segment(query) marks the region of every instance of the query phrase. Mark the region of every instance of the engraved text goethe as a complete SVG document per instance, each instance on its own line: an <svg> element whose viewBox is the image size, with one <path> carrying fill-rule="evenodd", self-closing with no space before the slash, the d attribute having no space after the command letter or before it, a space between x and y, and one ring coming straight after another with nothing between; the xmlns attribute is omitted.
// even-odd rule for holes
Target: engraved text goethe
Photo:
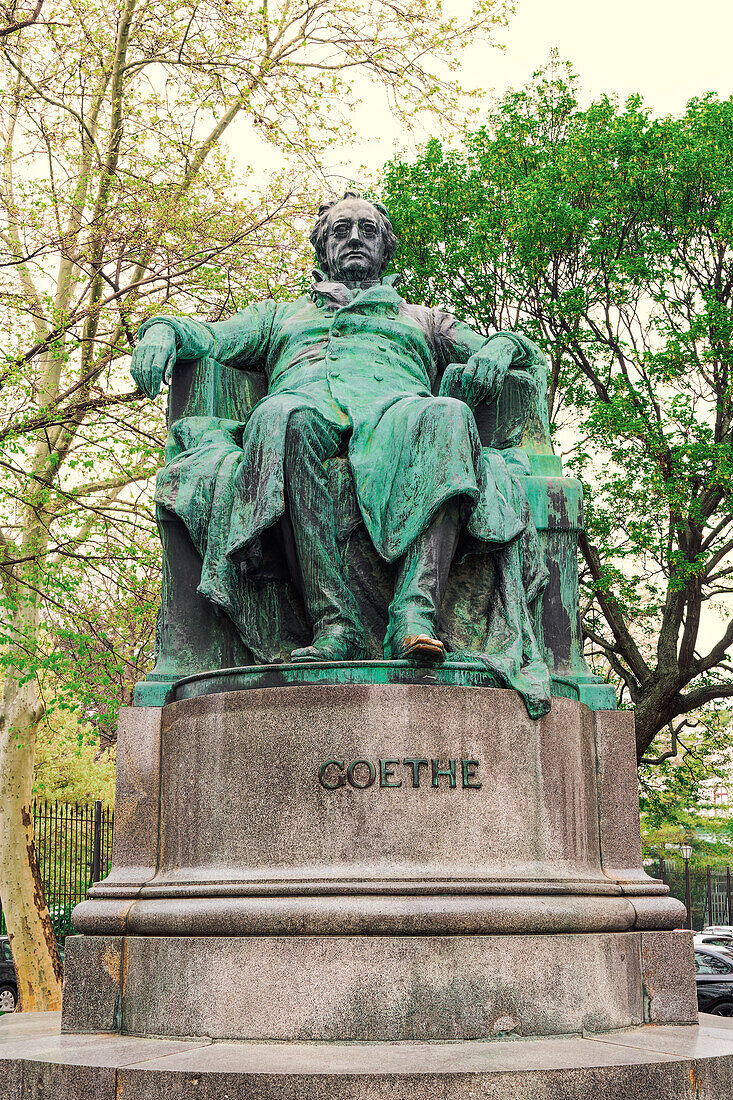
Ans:
<svg viewBox="0 0 733 1100"><path fill-rule="evenodd" d="M418 789L423 785L435 789L481 789L481 784L475 775L480 761L466 758L441 760L415 757L411 758L381 758L376 762L361 758L349 762L334 758L325 759L318 772L318 781L325 790L335 790L345 787L364 789L377 785L381 788L397 788L406 786Z"/></svg>

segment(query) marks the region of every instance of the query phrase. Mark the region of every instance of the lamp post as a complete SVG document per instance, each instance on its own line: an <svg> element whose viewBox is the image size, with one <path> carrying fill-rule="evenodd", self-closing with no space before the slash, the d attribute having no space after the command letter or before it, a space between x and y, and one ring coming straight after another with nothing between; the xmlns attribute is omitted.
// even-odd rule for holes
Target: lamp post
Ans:
<svg viewBox="0 0 733 1100"><path fill-rule="evenodd" d="M680 849L685 868L685 902L687 911L686 926L689 930L692 930L692 913L691 890L690 867L690 860L692 853L692 847L687 844L683 844Z"/></svg>

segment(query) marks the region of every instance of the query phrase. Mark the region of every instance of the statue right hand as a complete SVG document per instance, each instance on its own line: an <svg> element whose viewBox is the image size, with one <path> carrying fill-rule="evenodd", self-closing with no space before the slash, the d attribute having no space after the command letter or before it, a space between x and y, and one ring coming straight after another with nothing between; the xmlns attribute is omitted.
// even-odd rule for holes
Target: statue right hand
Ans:
<svg viewBox="0 0 733 1100"><path fill-rule="evenodd" d="M154 324L146 332L134 350L130 367L131 374L139 390L153 400L160 391L163 380L168 380L176 359L176 346L174 334L171 328L165 324Z"/></svg>

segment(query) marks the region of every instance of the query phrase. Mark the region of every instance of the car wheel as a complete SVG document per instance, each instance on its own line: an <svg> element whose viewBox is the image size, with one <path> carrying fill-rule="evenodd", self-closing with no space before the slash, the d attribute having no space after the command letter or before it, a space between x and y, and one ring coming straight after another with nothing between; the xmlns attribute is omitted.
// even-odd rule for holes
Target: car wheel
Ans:
<svg viewBox="0 0 733 1100"><path fill-rule="evenodd" d="M15 1011L17 1002L17 994L15 989L10 985L2 985L0 988L0 1013L9 1013Z"/></svg>
<svg viewBox="0 0 733 1100"><path fill-rule="evenodd" d="M733 1017L733 1001L725 1001L719 1003L710 1009L709 1010L710 1014L728 1017Z"/></svg>

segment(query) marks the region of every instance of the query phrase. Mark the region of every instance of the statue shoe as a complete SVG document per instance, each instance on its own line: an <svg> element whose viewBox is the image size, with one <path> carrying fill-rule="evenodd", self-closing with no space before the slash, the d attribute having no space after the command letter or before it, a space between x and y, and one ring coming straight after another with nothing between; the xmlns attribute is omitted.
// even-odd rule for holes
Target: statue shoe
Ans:
<svg viewBox="0 0 733 1100"><path fill-rule="evenodd" d="M445 648L443 643L439 640L426 633L405 636L392 647L396 659L414 660L420 663L434 663L441 662L445 656Z"/></svg>
<svg viewBox="0 0 733 1100"><path fill-rule="evenodd" d="M343 661L364 659L366 655L362 640L352 632L348 630L333 629L316 634L311 645L291 651L291 661L296 662Z"/></svg>

